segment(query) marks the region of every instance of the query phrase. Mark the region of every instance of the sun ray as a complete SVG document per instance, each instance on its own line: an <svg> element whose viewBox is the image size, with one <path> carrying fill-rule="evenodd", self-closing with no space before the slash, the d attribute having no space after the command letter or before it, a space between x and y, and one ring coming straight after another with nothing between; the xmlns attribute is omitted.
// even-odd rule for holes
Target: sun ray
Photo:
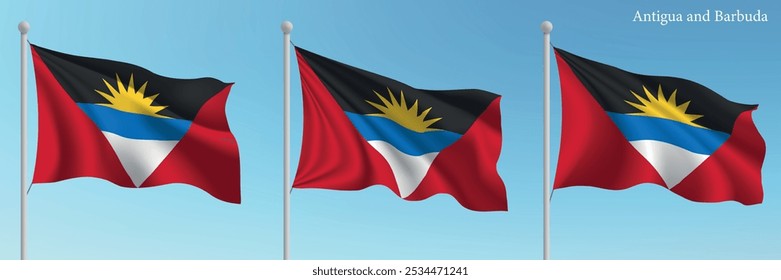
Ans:
<svg viewBox="0 0 781 280"><path fill-rule="evenodd" d="M429 127L443 118L434 118L426 120L427 115L431 112L432 107L427 108L418 115L419 105L419 101L415 100L411 106L408 106L407 99L401 90L398 100L388 87L388 91L389 99L384 97L376 91L373 91L384 105L384 106L368 100L366 102L381 112L376 114L368 114L372 116L378 116L387 118L413 131L420 132L435 131L440 129L431 128Z"/></svg>
<svg viewBox="0 0 781 280"><path fill-rule="evenodd" d="M107 87L112 95L112 96L116 96L119 95L119 92L104 79L103 81L104 83Z"/></svg>
<svg viewBox="0 0 781 280"><path fill-rule="evenodd" d="M418 110L418 102L419 104L418 100L415 100L415 101L411 108L410 107L410 111L417 112ZM426 116L421 114L420 118L426 118L424 117Z"/></svg>
<svg viewBox="0 0 781 280"><path fill-rule="evenodd" d="M634 113L630 113L630 115L645 116L668 119L697 127L704 128L704 127L693 122L704 115L694 114L690 114L686 112L691 102L687 101L679 105L677 102L677 89L672 92L669 98L665 98L663 90L661 85L659 85L656 96L644 86L643 89L647 99L642 97L633 91L630 91L640 104L625 100L626 103L642 112Z"/></svg>
<svg viewBox="0 0 781 280"><path fill-rule="evenodd" d="M137 90L138 93L142 95L145 94L146 87L148 83L149 82L144 82L141 87ZM149 97L149 98L154 99L160 94L156 94L154 95Z"/></svg>
<svg viewBox="0 0 781 280"><path fill-rule="evenodd" d="M400 91L400 100L401 108L405 110L408 110L406 101L404 95L403 91Z"/></svg>
<svg viewBox="0 0 781 280"><path fill-rule="evenodd" d="M393 107L399 107L399 105L395 97L388 87L388 93L390 97L391 101Z"/></svg>
<svg viewBox="0 0 781 280"><path fill-rule="evenodd" d="M671 94L669 99L667 102L670 107L676 107L677 109L676 99L677 101L677 89L675 89Z"/></svg>
<svg viewBox="0 0 781 280"><path fill-rule="evenodd" d="M116 74L116 79L117 87L121 96L126 95L127 95L127 91L122 82L118 74Z"/></svg>
<svg viewBox="0 0 781 280"><path fill-rule="evenodd" d="M134 78L132 74L131 74L128 85L127 91L135 93Z"/></svg>

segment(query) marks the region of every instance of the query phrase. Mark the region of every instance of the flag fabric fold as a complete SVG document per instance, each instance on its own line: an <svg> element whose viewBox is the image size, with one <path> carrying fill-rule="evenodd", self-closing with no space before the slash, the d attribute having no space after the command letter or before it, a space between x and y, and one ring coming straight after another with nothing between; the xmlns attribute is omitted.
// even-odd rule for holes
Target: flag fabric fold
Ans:
<svg viewBox="0 0 781 280"><path fill-rule="evenodd" d="M762 203L761 169L765 154L765 143L752 121L751 114L758 106L735 103L700 84L681 78L635 74L607 65L580 57L555 47L562 92L562 122L561 145L553 189L575 186L592 186L607 189L620 190L644 183L658 184L689 200L700 202L736 201L746 205Z"/></svg>
<svg viewBox="0 0 781 280"><path fill-rule="evenodd" d="M240 203L239 155L236 141L229 129L225 113L225 106L231 85L212 78L188 79L177 79L160 76L138 66L116 61L68 55L31 44L38 95L39 133L37 155L33 183L48 183L79 177L93 177L105 179L119 186L139 188L175 183L186 183L202 189L214 197L227 202Z"/></svg>
<svg viewBox="0 0 781 280"><path fill-rule="evenodd" d="M440 193L452 195L464 208L479 211L507 211L506 187L498 174L496 167L501 147L501 123L499 105L500 96L481 90L448 90L436 91L416 89L394 80L338 62L296 47L299 69L301 77L304 108L304 127L301 154L293 188L318 188L340 190L360 190L373 185L383 185L405 200L419 201Z"/></svg>

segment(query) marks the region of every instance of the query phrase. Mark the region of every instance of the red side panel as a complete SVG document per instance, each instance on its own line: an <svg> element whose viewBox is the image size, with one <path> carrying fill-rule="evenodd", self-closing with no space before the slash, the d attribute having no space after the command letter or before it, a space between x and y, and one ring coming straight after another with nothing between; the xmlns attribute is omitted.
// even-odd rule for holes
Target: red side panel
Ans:
<svg viewBox="0 0 781 280"><path fill-rule="evenodd" d="M55 182L76 177L91 177L102 178L120 186L129 187L135 187L106 138L99 129L77 105L58 82L33 48L32 53L37 85L39 127L38 132L38 144L33 183L44 183Z"/></svg>
<svg viewBox="0 0 781 280"><path fill-rule="evenodd" d="M200 109L188 131L167 157L140 187L150 187L173 183L183 183L192 185L202 189L216 198L227 202L236 203L241 203L240 186L240 170L238 145L229 128L225 113L225 106L231 86L228 86L210 99Z"/></svg>

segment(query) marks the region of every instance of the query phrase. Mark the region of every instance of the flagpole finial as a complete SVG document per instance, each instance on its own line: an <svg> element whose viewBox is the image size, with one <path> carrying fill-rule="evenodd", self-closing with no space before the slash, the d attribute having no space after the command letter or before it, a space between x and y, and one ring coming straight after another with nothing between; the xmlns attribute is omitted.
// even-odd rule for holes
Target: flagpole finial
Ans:
<svg viewBox="0 0 781 280"><path fill-rule="evenodd" d="M30 26L28 22L26 21L21 21L18 25L18 30L19 30L21 34L27 34L30 28Z"/></svg>
<svg viewBox="0 0 781 280"><path fill-rule="evenodd" d="M541 31L542 29L543 33L548 34L552 31L553 27L553 24L549 21L543 21L541 25Z"/></svg>
<svg viewBox="0 0 781 280"><path fill-rule="evenodd" d="M281 29L284 34L288 34L292 31L293 27L293 24L289 21L283 21L282 26L281 24Z"/></svg>

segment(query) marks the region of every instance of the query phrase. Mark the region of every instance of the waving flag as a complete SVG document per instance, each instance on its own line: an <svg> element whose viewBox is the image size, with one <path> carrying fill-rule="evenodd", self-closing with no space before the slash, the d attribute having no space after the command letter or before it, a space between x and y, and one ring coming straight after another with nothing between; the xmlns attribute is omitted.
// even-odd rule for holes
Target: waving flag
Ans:
<svg viewBox="0 0 781 280"><path fill-rule="evenodd" d="M224 110L231 85L209 78L185 80L163 77L137 66L121 62L70 55L31 45L38 89L39 117L39 141L33 183L54 182L77 177L98 177L125 187L149 187L172 183L185 183L199 187L218 199L240 204L239 161L237 144L229 129Z"/></svg>
<svg viewBox="0 0 781 280"><path fill-rule="evenodd" d="M663 186L686 199L701 202L716 202L732 200L748 205L762 203L761 169L765 153L765 143L752 121L751 112L758 107L731 102L706 87L688 80L670 77L639 75L577 56L560 49L555 49L561 82L563 108L561 146L554 188L573 186L591 186L616 190L625 189L641 183L651 183Z"/></svg>
<svg viewBox="0 0 781 280"><path fill-rule="evenodd" d="M293 188L320 188L342 190L359 190L374 185L384 185L406 200L422 200L439 193L451 194L465 208L480 211L495 211L508 210L505 187L495 168L501 148L501 128L498 95L480 90L457 90L435 91L417 89L396 81L323 57L300 48L296 48L303 89L304 111L304 130L301 156Z"/></svg>

